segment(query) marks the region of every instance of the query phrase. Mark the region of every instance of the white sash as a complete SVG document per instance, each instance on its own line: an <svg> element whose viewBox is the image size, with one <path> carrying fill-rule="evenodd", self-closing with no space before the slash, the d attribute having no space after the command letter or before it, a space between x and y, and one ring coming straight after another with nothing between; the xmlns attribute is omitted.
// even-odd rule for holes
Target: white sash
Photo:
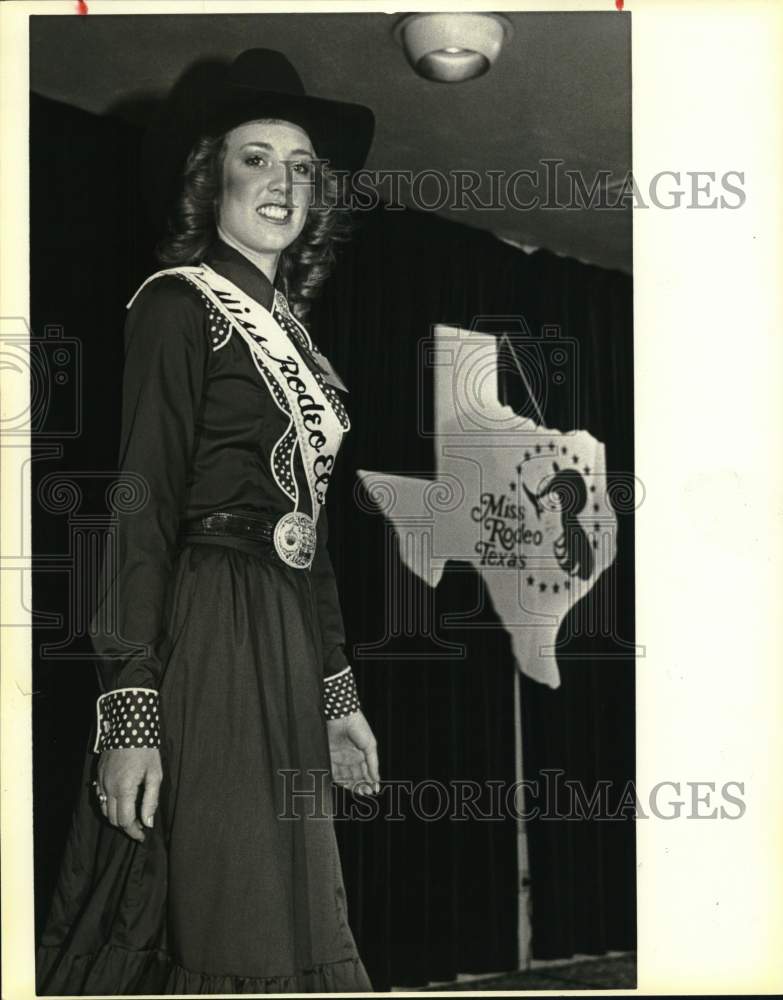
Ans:
<svg viewBox="0 0 783 1000"><path fill-rule="evenodd" d="M334 406L323 389L323 380L316 377L303 359L294 342L275 320L269 311L230 281L206 265L176 267L158 272L146 280L128 304L129 308L140 291L149 281L167 274L175 274L188 280L215 306L247 343L254 361L280 408L290 415L292 423L273 450L272 463L276 482L298 507L298 490L293 470L293 448L290 431L294 429L301 454L309 488L313 522L317 520L343 433L351 426L343 408Z"/></svg>

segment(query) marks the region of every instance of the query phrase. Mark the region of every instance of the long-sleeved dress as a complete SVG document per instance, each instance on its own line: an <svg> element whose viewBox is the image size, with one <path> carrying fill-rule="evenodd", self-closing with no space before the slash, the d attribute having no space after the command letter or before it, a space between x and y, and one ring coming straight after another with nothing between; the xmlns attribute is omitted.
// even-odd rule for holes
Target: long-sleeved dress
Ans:
<svg viewBox="0 0 783 1000"><path fill-rule="evenodd" d="M94 748L159 745L164 773L158 815L140 844L102 818L92 785L98 757L89 753L57 887L37 956L38 992L50 995L365 991L371 988L348 925L344 889L332 820L326 717L337 718L356 705L332 567L326 548L325 490L334 455L349 422L327 364L264 274L240 253L218 240L203 260L222 291L211 298L186 273L159 274L138 292L128 313L120 459L122 508L107 548L94 642L101 656L102 688ZM263 556L254 542L240 538L204 539L206 544L182 542L182 524L218 511L282 516L296 511L316 522L315 553L309 570ZM239 315L260 305L274 320L288 345L287 362ZM283 380L298 366L302 379Z"/></svg>

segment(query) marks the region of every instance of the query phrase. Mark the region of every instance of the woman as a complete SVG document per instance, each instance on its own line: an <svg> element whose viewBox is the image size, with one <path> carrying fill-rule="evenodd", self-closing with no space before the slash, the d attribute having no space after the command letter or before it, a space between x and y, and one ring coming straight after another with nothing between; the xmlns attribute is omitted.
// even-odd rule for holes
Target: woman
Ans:
<svg viewBox="0 0 783 1000"><path fill-rule="evenodd" d="M318 159L350 172L361 164L372 139L373 120L369 109L307 97L293 67L279 53L252 49L234 61L226 87L187 162L177 226L162 247L161 260L174 266L150 278L133 298L127 320L121 458L126 495L113 548L107 549L102 600L94 624L104 689L98 703L94 756L89 760L47 927L38 952L38 991L49 994L127 994L367 991L371 987L347 923L344 889L331 818L329 778L358 792L378 790L379 776L374 737L362 713L343 649L343 626L326 544L325 494L340 439L350 425L337 388L342 385L299 321L327 273L340 226L332 206L336 178Z"/></svg>

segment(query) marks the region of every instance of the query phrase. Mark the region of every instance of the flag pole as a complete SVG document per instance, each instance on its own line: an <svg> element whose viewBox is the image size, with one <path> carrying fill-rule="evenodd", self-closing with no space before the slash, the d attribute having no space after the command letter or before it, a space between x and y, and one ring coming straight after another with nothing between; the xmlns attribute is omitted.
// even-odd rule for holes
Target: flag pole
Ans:
<svg viewBox="0 0 783 1000"><path fill-rule="evenodd" d="M513 671L514 728L515 752L515 778L520 797L515 796L514 800L517 804L516 818L517 828L516 842L517 848L517 857L518 941L518 969L526 969L530 967L532 938L529 857L525 821L522 817L524 803L521 797L522 782L524 777L522 731L521 692L520 672L515 665Z"/></svg>

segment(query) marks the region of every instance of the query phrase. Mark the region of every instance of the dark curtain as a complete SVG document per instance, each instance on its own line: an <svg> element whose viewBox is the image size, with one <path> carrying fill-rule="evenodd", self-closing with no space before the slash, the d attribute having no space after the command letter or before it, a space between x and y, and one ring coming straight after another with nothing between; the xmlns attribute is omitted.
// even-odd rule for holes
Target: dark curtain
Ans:
<svg viewBox="0 0 783 1000"><path fill-rule="evenodd" d="M344 257L313 317L317 336L348 384L355 424L341 453L337 496L350 497L357 468L422 476L435 469L432 439L419 434L420 409L430 426L431 380L420 372L420 343L437 323L515 333L559 326L561 338L576 343L571 383L548 395L543 416L548 427L584 429L606 444L610 487L619 520L618 559L560 629L558 660L563 684L555 691L523 677L521 688L525 777L550 789L548 814L564 813L569 805L566 782L579 782L589 797L599 781L610 782L608 806L616 814L634 774L633 533L628 473L633 470L632 299L630 278L539 251L529 256L488 235L423 214L380 211L361 220L360 234ZM481 591L482 582L470 565L453 564L434 594L416 580L404 579L395 588L420 609L419 626L431 621L437 638L426 640L420 627L411 635L389 635L377 660L353 656L364 702L382 747L387 779L514 780L513 681L510 642ZM379 879L355 925L376 980L406 986L514 965L516 942L516 860L512 822L427 823L409 817L405 823L345 824L341 831L348 877L357 899L371 872ZM533 957L543 959L635 948L635 862L633 829L626 812L610 821L539 818L527 824L532 896ZM330 512L330 528L350 639L360 650L386 635L384 582L380 573L388 531L381 516L342 502ZM500 363L501 398L529 416L530 402L514 365ZM444 615L483 607L474 624L496 624L493 630L447 627ZM390 568L397 577L410 576L392 552ZM590 627L595 619L612 623L611 630Z"/></svg>
<svg viewBox="0 0 783 1000"><path fill-rule="evenodd" d="M579 425L607 444L607 466L618 481L633 469L632 287L627 277L540 252L528 256L483 233L424 214L377 209L358 218L359 229L311 316L313 335L347 383L353 427L345 441L329 496L330 546L341 591L351 654L365 709L380 742L385 788L377 817L357 818L349 797L339 797L337 824L354 931L376 990L450 980L459 974L510 970L517 965L517 848L514 816L453 821L438 789L473 780L482 787L474 810L489 812L492 781L506 788L515 781L513 667L509 641L473 568L462 563L451 564L434 592L409 575L397 556L385 521L355 489L357 468L426 477L434 473L433 440L419 434L419 421L431 418L430 381L419 373L419 346L436 322L500 330L492 316L521 316L531 331L553 324L578 345ZM138 189L139 131L133 126L32 97L32 294L33 336L44 343L47 325L59 325L82 345L81 432L61 441L61 457L42 455L33 465L35 551L39 554L67 553L74 528L99 518L115 457L121 381L121 330L126 300L155 265ZM526 779L581 781L589 792L599 779L610 782L613 803L633 776L634 742L632 511L624 497L616 563L583 602L615 623L609 634L564 622L558 656L563 685L554 691L523 678L520 699ZM537 819L528 823L534 958L549 958L635 947L635 859L632 821L577 820ZM34 756L37 920L40 927L55 879L94 702L95 682L83 639L41 623L34 633ZM64 615L74 580L43 565L34 577L35 608ZM80 482L80 505L63 514L44 489L54 470ZM499 392L521 412L527 404L512 366L502 366ZM546 424L567 430L568 399L555 393L546 402ZM444 617L477 608L481 629L449 626ZM388 612L402 595L414 610L397 628ZM55 396L44 431L72 405ZM40 646L59 642L66 656Z"/></svg>

